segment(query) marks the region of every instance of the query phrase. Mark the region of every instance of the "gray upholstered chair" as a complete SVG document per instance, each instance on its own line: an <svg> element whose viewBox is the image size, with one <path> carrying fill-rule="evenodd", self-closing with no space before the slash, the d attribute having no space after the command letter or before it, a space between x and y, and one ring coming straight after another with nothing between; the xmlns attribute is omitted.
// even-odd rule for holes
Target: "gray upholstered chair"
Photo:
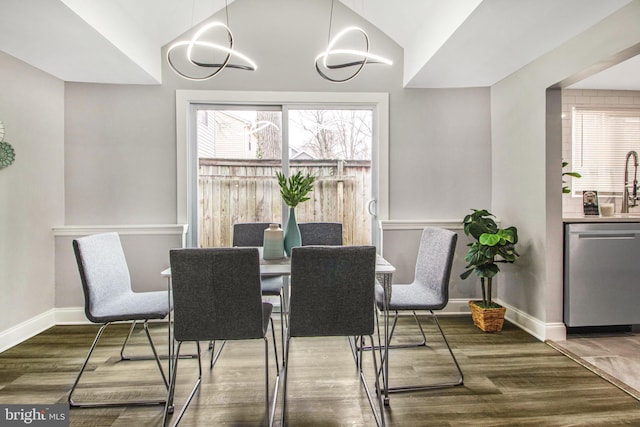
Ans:
<svg viewBox="0 0 640 427"><path fill-rule="evenodd" d="M73 245L84 293L86 317L92 322L102 324L87 355L68 396L68 402L71 407L102 407L150 404L165 404L164 400L112 402L78 403L73 400L73 394L84 372L88 362L105 329L114 322L128 322L143 321L145 332L166 388L168 384L162 366L148 328L148 320L153 319L164 319L170 311L168 291L133 292L128 267L118 234L114 232L93 235L75 239Z"/></svg>
<svg viewBox="0 0 640 427"><path fill-rule="evenodd" d="M233 225L233 247L262 247L264 239L264 230L268 228L271 223L267 222L255 222L251 223L237 223ZM282 276L261 277L261 291L263 296L278 296L280 300L281 341L284 349L284 327L286 324L286 317L287 307L283 290L284 282ZM218 355L222 348L222 345L218 351Z"/></svg>
<svg viewBox="0 0 640 427"><path fill-rule="evenodd" d="M232 241L234 247L259 247L263 246L264 230L269 228L270 222L246 222L244 223L237 223L233 225L233 232Z"/></svg>
<svg viewBox="0 0 640 427"><path fill-rule="evenodd" d="M317 245L326 245L337 246L343 244L342 227L342 223L332 222L309 222L298 224L300 230L302 246Z"/></svg>
<svg viewBox="0 0 640 427"><path fill-rule="evenodd" d="M395 315L389 338L389 348L425 347L427 343L422 326L416 314L416 310L425 310L429 312L443 339L452 358L459 375L456 381L446 383L411 386L389 387L389 392L397 392L429 389L452 386L462 385L464 380L463 374L436 316L435 311L441 310L447 305L449 296L449 282L457 239L457 234L449 230L439 228L427 227L423 231L417 256L414 281L409 284L396 284L392 285L391 299L388 305L388 311L394 311ZM422 335L422 342L414 344L402 345L390 345L397 322L399 311L411 311L416 321ZM384 307L384 291L381 285L376 285L376 304L381 311Z"/></svg>
<svg viewBox="0 0 640 427"><path fill-rule="evenodd" d="M272 304L262 302L260 286L260 275L259 252L257 248L192 248L170 250L170 257L174 311L174 336L177 343L172 375L163 420L163 426L167 423L170 404L174 399L178 363L181 347L184 342L193 341L197 346L199 373L198 378L182 410L176 417L174 425L179 423L192 398L199 388L202 376L199 341L263 339L265 348L265 418L268 425L272 421L269 401L268 346L267 331L271 318ZM275 348L275 333L273 336ZM271 326L273 334L273 321Z"/></svg>
<svg viewBox="0 0 640 427"><path fill-rule="evenodd" d="M323 337L330 336L363 337L368 336L373 346L373 333L375 329L375 279L376 251L374 246L304 246L293 248L291 260L291 286L289 325L287 332L287 345L285 346L283 414L283 426L285 421L287 396L287 374L291 367L289 362L290 340L295 337ZM378 401L379 412L375 410L374 398L367 385L362 368L362 363L357 363L358 372L371 406L377 425L384 425L383 403L379 392ZM379 387L376 352L371 352L373 360L373 371L377 391ZM360 361L362 354L358 353L355 357Z"/></svg>

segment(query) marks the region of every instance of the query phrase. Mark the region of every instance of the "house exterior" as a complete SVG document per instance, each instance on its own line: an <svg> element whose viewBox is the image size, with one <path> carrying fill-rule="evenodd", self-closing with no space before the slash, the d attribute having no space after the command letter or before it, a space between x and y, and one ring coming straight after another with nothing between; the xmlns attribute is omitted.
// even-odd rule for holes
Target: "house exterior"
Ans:
<svg viewBox="0 0 640 427"><path fill-rule="evenodd" d="M212 110L204 110L198 112L198 158L213 158L256 159L256 144L252 142L252 134L248 131L252 125L251 121L242 118L229 112Z"/></svg>

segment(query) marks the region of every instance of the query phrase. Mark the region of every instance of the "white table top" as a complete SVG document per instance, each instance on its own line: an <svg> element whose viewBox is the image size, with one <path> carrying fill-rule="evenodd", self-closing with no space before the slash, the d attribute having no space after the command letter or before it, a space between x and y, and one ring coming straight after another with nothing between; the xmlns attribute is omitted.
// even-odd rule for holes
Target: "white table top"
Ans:
<svg viewBox="0 0 640 427"><path fill-rule="evenodd" d="M260 270L262 275L266 276L275 275L273 276L286 275L290 275L291 271L290 257L285 257L281 259L271 260L265 260L260 257ZM390 274L394 273L396 269L386 260L382 256L378 255L376 257L376 274ZM171 269L167 268L161 272L162 277L171 277Z"/></svg>

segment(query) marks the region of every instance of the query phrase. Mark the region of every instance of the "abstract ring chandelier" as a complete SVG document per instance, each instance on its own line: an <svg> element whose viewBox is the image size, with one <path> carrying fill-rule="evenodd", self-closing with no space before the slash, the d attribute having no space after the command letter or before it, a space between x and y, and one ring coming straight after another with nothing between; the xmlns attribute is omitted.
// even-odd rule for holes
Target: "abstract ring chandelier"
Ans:
<svg viewBox="0 0 640 427"><path fill-rule="evenodd" d="M167 61L173 71L182 77L189 80L198 81L206 80L212 78L226 68L232 68L253 71L257 69L257 64L245 55L233 49L233 36L231 31L228 26L220 22L212 22L207 24L197 31L191 40L185 41L179 41L170 46L167 51ZM216 27L220 27L226 31L228 42L228 47L218 44L200 40L206 33ZM194 57L194 47L203 48L213 52L223 52L226 58L221 62L196 60ZM173 56L186 49L185 55L188 63L189 70L181 70L176 65ZM193 74L189 74L189 71L202 70L200 69L214 70L203 75ZM237 58L245 62L246 64L236 64L231 62L232 57Z"/></svg>
<svg viewBox="0 0 640 427"><path fill-rule="evenodd" d="M373 54L369 52L369 39L367 34L362 28L354 26L350 26L339 32L329 43L326 50L315 58L315 67L317 72L326 80L337 83L341 83L349 81L356 77L363 69L367 63L380 63L392 65L392 61L381 56ZM342 49L334 49L334 46L346 35L352 32L362 33L365 43L366 50ZM357 67L355 71L350 75L344 78L338 78L329 76L325 71L337 69L348 68L349 67ZM355 57L354 61L331 64L329 61L329 57L333 55L351 55Z"/></svg>

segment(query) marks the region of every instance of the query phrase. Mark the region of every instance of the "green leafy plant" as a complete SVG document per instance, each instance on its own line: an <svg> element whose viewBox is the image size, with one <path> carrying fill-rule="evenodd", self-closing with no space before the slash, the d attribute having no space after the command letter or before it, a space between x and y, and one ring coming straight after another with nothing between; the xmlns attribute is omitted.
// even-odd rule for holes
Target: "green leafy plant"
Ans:
<svg viewBox="0 0 640 427"><path fill-rule="evenodd" d="M276 172L282 198L286 205L293 208L299 204L310 199L307 195L313 190L313 185L317 177L309 174L303 175L301 171L299 171L287 179L282 173Z"/></svg>
<svg viewBox="0 0 640 427"><path fill-rule="evenodd" d="M473 213L465 216L463 222L465 236L472 236L477 241L467 244L469 248L465 256L467 270L460 274L461 279L465 279L474 273L481 279L482 295L482 308L488 308L500 306L492 302L492 278L500 271L498 263L513 263L519 255L515 248L518 238L517 227L510 227L503 229L499 228L493 219L495 216L486 210L480 210L472 209Z"/></svg>
<svg viewBox="0 0 640 427"><path fill-rule="evenodd" d="M567 171L569 172L563 172L562 175L563 177L566 176L570 176L576 178L581 178L581 174L577 172ZM562 190L563 194L567 194L571 193L571 192L570 188L566 185L568 183L563 179L563 182L562 180L563 185ZM568 167L568 162L562 161L562 166L563 170L567 165Z"/></svg>

